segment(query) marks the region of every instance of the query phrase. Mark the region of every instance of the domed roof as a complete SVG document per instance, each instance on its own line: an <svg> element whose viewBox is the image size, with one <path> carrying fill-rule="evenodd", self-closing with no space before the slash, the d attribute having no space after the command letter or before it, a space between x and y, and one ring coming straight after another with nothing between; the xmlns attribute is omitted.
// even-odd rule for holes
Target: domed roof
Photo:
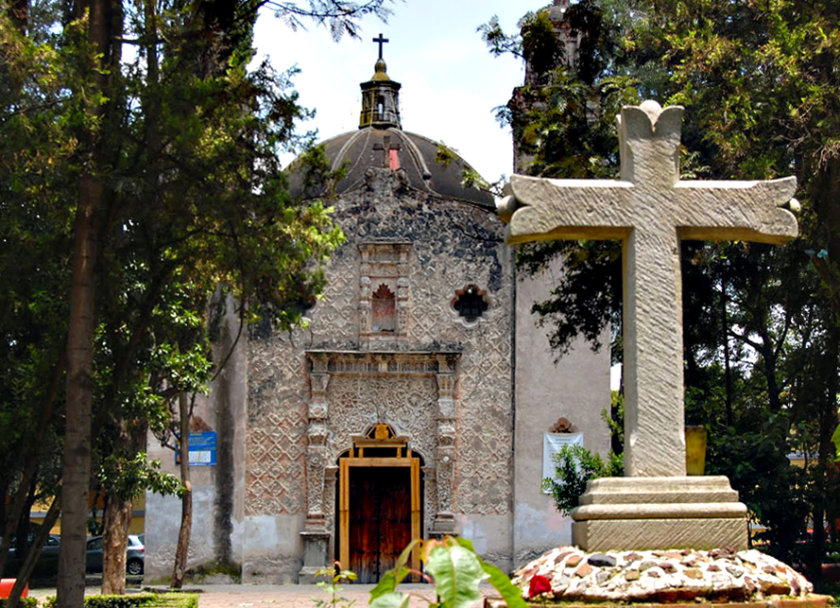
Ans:
<svg viewBox="0 0 840 608"><path fill-rule="evenodd" d="M376 62L374 75L369 81L361 83L362 101L359 130L345 133L324 141L325 152L333 171L344 167L346 174L336 187L339 194L366 185L377 173L392 171L402 185L412 189L493 209L495 201L489 192L462 185L465 173L476 174L475 170L452 150L423 136L403 131L400 123L398 97L401 84L390 79L382 53L382 44L389 41L381 35L372 41L379 43L379 56ZM291 188L296 189L296 179L292 170Z"/></svg>
<svg viewBox="0 0 840 608"><path fill-rule="evenodd" d="M346 173L337 186L338 194L364 185L369 178L371 169L402 171L402 182L412 189L450 199L454 199L494 209L494 200L489 192L471 187L466 187L462 184L464 173L475 173L471 166L452 150L423 136L404 131L397 127L392 126L387 128L369 127L339 135L323 142L332 170L345 169Z"/></svg>

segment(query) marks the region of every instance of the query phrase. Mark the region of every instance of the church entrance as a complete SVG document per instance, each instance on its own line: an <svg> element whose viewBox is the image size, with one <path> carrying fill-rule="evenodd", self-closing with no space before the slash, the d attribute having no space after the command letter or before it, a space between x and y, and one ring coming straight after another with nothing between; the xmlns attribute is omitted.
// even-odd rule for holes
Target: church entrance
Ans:
<svg viewBox="0 0 840 608"><path fill-rule="evenodd" d="M389 569L393 568L400 553L411 542L410 471L406 467L353 467L350 472L350 486L349 567L358 574L360 582L376 582Z"/></svg>
<svg viewBox="0 0 840 608"><path fill-rule="evenodd" d="M353 449L339 459L339 516L338 553L342 568L348 568L356 572L361 583L376 583L387 570L393 568L399 555L412 539L421 537L421 482L420 459L407 446L407 439L395 436L389 425L376 425L363 437L355 439ZM419 553L415 550L410 561L412 567L419 568Z"/></svg>

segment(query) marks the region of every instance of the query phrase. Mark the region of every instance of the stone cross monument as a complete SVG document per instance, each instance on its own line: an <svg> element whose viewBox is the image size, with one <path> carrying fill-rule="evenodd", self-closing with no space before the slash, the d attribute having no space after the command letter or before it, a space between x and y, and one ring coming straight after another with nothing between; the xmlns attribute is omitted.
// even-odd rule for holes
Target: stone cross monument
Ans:
<svg viewBox="0 0 840 608"><path fill-rule="evenodd" d="M746 546L745 508L725 477L685 477L680 239L715 240L734 239L781 244L797 236L797 219L784 205L791 202L796 186L795 177L768 181L683 181L679 179L678 153L683 108L676 105L663 110L654 100L638 106L624 106L618 121L621 168L621 180L557 180L512 176L508 196L498 205L501 218L508 223L507 239L510 244L551 239L621 239L623 246L625 422L625 478L595 480L581 499L581 506L572 513L574 541L584 549L740 546Z"/></svg>

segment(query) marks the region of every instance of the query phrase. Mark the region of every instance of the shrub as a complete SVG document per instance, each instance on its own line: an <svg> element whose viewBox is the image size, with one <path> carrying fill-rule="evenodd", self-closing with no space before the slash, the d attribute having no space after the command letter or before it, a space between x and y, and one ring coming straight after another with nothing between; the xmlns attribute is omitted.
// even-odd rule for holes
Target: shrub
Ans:
<svg viewBox="0 0 840 608"><path fill-rule="evenodd" d="M594 454L580 445L566 445L554 456L555 464L555 479L547 478L543 479L542 488L551 492L559 512L564 515L577 506L581 495L585 492L588 481L601 477L616 477L623 476L623 457L610 452L607 462L603 460L599 454Z"/></svg>
<svg viewBox="0 0 840 608"><path fill-rule="evenodd" d="M28 597L26 598L20 598L19 602L19 606L23 608L38 608L38 601L36 598ZM0 608L5 608L7 604L7 598L0 598Z"/></svg>
<svg viewBox="0 0 840 608"><path fill-rule="evenodd" d="M429 604L429 608L458 608L472 605L481 600L480 583L487 581L496 589L510 608L528 608L521 596L521 592L499 568L482 560L477 554L471 542L466 539L446 536L442 539L413 540L399 557L394 568L386 572L371 593L370 608L402 608L408 606L412 596L396 590L398 586L408 575L417 575L435 586L437 601ZM425 566L422 572L408 568L408 561L415 547L420 551L420 557Z"/></svg>
<svg viewBox="0 0 840 608"><path fill-rule="evenodd" d="M198 608L198 595L190 593L176 593L156 594L146 593L134 595L109 595L87 596L84 600L84 608ZM54 608L56 604L56 597L50 597L45 601L44 608Z"/></svg>

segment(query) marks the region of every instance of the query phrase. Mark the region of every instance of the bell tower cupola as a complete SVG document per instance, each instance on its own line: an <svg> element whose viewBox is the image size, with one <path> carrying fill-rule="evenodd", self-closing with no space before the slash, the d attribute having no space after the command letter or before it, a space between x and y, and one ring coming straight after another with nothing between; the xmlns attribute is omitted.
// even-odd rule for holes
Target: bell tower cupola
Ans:
<svg viewBox="0 0 840 608"><path fill-rule="evenodd" d="M386 66L383 56L383 44L390 41L380 34L373 41L379 44L379 55L375 65L375 72L371 80L360 84L362 93L362 107L359 126L360 129L369 127L386 128L390 127L401 128L399 115L398 94L401 84L390 79L386 72Z"/></svg>

